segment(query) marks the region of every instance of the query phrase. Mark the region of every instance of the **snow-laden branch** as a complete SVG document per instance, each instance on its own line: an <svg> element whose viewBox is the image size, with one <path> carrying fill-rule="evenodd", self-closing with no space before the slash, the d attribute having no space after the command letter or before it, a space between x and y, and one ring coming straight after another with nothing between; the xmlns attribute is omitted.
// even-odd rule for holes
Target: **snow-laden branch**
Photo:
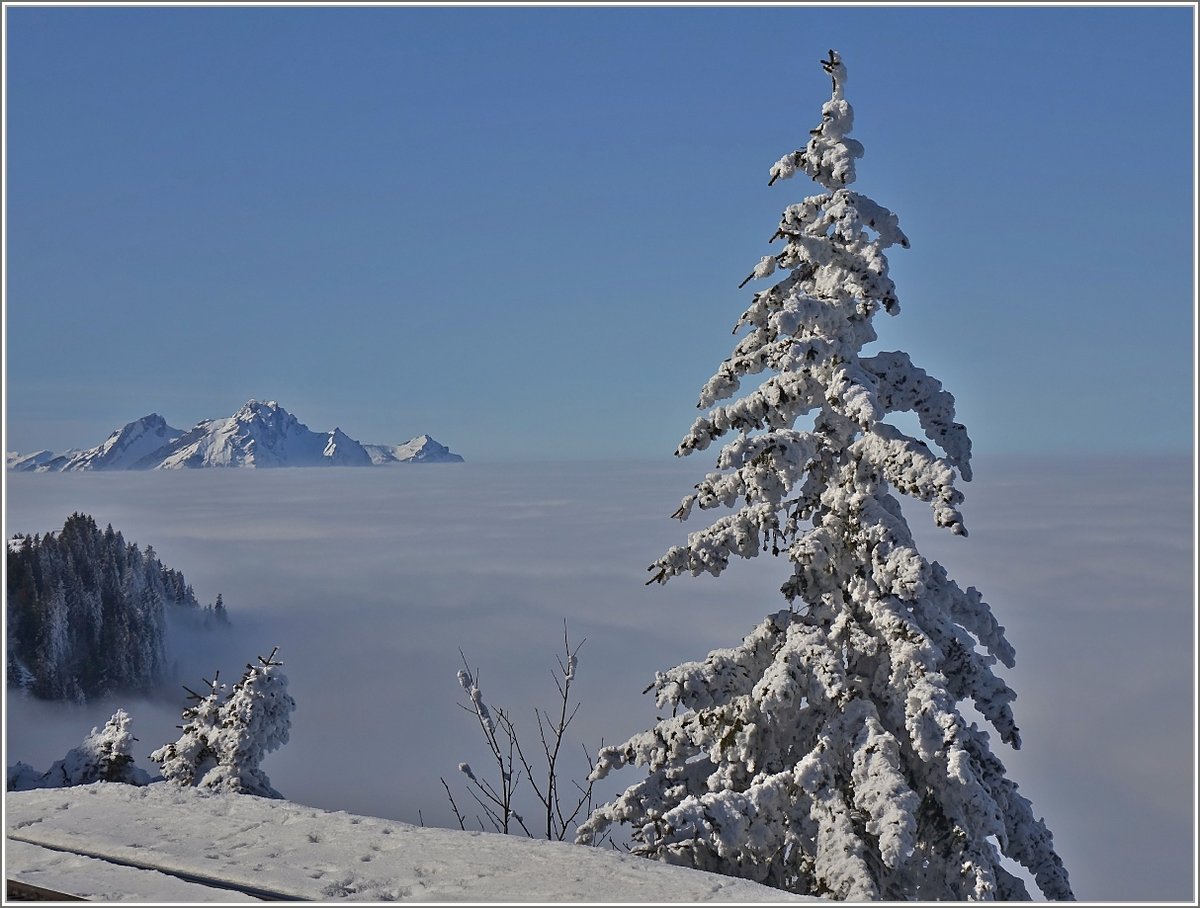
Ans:
<svg viewBox="0 0 1200 908"><path fill-rule="evenodd" d="M763 540L779 528L776 508L768 503L745 506L735 513L719 519L707 528L689 535L686 545L672 547L648 569L656 573L651 581L665 582L667 578L683 573L695 575L706 572L717 576L727 567L731 556L736 555L746 558L755 557L763 546Z"/></svg>
<svg viewBox="0 0 1200 908"><path fill-rule="evenodd" d="M677 449L677 455L684 456L692 452L706 449L713 440L732 430L745 432L767 428L779 429L790 428L797 417L809 412L823 401L823 390L819 382L810 374L792 372L767 378L754 392L730 405L714 408L707 416L697 418Z"/></svg>
<svg viewBox="0 0 1200 908"><path fill-rule="evenodd" d="M958 507L964 498L954 485L955 477L952 467L934 456L924 444L905 435L893 426L877 421L849 450L857 461L862 479L867 482L884 480L899 492L932 503L936 526L949 529L955 535L967 536Z"/></svg>
<svg viewBox="0 0 1200 908"><path fill-rule="evenodd" d="M886 412L912 411L917 415L921 426L929 438L946 452L947 461L958 469L964 480L969 481L972 477L970 465L971 443L964 426L955 421L955 401L953 396L943 388L941 383L913 364L909 356L902 352L884 352L861 360L862 367L875 376L877 392L880 404Z"/></svg>
<svg viewBox="0 0 1200 908"><path fill-rule="evenodd" d="M702 661L684 663L666 672L657 673L653 685L656 704L660 708L668 706L697 710L731 702L733 698L748 694L756 687L755 680L772 664L775 652L782 643L790 623L786 611L765 620L736 647L714 650Z"/></svg>
<svg viewBox="0 0 1200 908"><path fill-rule="evenodd" d="M1005 768L999 759L988 748L987 735L972 727L966 738L966 744L979 769L980 774L990 790L994 792L1004 818L1005 827L1003 853L1019 861L1034 877L1035 881L1049 900L1073 900L1066 870L1062 861L1053 849L1053 837L1043 820L1035 818L1030 801L1018 793L1016 783L1007 778Z"/></svg>
<svg viewBox="0 0 1200 908"><path fill-rule="evenodd" d="M1006 630L997 621L979 592L973 586L964 591L948 576L944 567L937 562L932 562L927 592L931 600L940 609L947 613L953 621L974 635L981 645L1004 665L1010 668L1015 666L1015 651L1004 635Z"/></svg>

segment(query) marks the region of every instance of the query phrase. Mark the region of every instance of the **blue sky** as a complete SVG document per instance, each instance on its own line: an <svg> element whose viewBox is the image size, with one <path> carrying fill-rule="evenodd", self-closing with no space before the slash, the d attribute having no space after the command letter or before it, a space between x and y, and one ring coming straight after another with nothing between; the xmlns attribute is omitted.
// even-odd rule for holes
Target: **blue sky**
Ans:
<svg viewBox="0 0 1200 908"><path fill-rule="evenodd" d="M339 427L364 442L399 442L425 431L470 459L668 457L693 418L697 391L733 346L730 330L753 290L736 286L763 253L783 207L815 191L803 178L766 186L770 163L804 143L830 87L817 62L831 46L844 54L858 138L867 147L855 188L896 211L913 247L890 255L903 314L877 318L881 349L903 349L954 393L978 454L1187 451L1193 442L1194 8L1163 8L42 8L6 6L6 450L93 446L120 424L155 410L176 427L231 413L247 398L276 399L316 430Z"/></svg>

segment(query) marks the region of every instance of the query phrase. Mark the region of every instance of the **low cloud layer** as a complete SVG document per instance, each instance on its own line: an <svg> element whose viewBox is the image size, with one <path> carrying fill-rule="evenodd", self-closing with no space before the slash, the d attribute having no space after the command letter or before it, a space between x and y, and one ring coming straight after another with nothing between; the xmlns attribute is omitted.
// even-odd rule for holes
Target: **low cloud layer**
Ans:
<svg viewBox="0 0 1200 908"><path fill-rule="evenodd" d="M493 706L506 706L532 742L534 705L552 706L555 694L551 677L566 620L573 641L588 639L580 655L577 741L615 743L653 722L654 704L640 693L657 671L739 641L765 614L778 609L786 564L768 557L734 565L720 578L684 578L645 588L647 564L694 528L667 518L708 463L665 464L477 465L352 469L8 476L7 532L55 530L76 509L156 550L164 564L183 571L203 603L222 594L234 626L226 637L186 634L174 641L181 681L191 684L220 668L222 680L235 681L245 662L277 645L297 703L291 742L264 764L274 786L295 802L431 825L456 826L438 780L443 775L462 794L455 767L462 761L485 766L485 754L472 718L457 707L461 647ZM980 588L1017 648L1018 665L1006 675L1020 696L1014 706L1026 748L996 751L1052 830L1080 899L1183 900L1191 894L1193 701L1191 479L1189 461L1183 458L1113 462L1005 461L976 464L976 481L965 486L968 540L934 531L924 505L908 502L906 513L926 556L940 560L961 584ZM7 699L7 758L45 768L121 705L132 713L144 768L150 751L175 735L181 699L50 706L10 695ZM636 780L628 771L614 774L602 797ZM581 748L568 772L585 772Z"/></svg>

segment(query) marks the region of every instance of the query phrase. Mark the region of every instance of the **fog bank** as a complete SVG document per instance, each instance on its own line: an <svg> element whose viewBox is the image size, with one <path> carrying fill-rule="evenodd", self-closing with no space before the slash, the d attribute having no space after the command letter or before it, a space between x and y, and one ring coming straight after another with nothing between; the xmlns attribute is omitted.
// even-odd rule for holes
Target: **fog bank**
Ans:
<svg viewBox="0 0 1200 908"><path fill-rule="evenodd" d="M566 619L572 640L583 640L577 686L582 702L575 737L593 750L649 726L656 711L642 691L657 671L739 641L765 614L784 606L778 591L788 565L769 556L734 565L720 578L681 578L646 588L647 564L701 524L702 513L683 526L668 517L710 464L686 462L413 466L355 469L8 475L6 533L55 531L77 509L115 528L185 574L202 603L222 594L234 627L224 638L185 635L174 649L183 682L197 682L217 669L232 684L245 662L277 645L297 704L291 742L264 764L274 786L294 802L431 825L456 826L438 780L443 775L462 793L454 768L465 759L479 771L486 758L471 717L457 708L459 649L465 651L492 706L507 706L533 741L533 705L554 705L551 675ZM962 585L979 587L1017 648L1018 668L1004 674L1019 695L1014 708L1026 748L1017 754L997 743L997 752L1050 827L1080 899L1189 899L1192 877L1193 606L1191 465L1185 458L1133 461L979 461L963 511L971 536L957 539L932 529L928 506L906 500L906 514L926 557L939 559ZM20 759L44 770L121 704L132 714L141 767L154 771L148 752L175 736L183 691L174 700L49 706L14 696L6 698L7 763ZM636 781L633 770L615 773L602 796ZM582 755L569 770L583 772Z"/></svg>

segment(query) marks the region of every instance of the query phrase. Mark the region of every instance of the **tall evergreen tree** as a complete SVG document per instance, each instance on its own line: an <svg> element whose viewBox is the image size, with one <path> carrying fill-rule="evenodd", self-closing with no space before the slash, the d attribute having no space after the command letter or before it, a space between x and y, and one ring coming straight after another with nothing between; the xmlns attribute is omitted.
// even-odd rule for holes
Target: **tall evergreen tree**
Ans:
<svg viewBox="0 0 1200 908"><path fill-rule="evenodd" d="M786 553L793 571L781 590L790 607L768 616L741 643L656 676L656 700L671 715L622 745L602 750L594 777L626 764L644 765L649 775L594 813L580 834L588 842L616 822L630 824L634 852L806 893L854 900L1028 898L1024 884L1003 865L1005 856L1026 866L1047 898L1070 899L1073 893L1048 831L991 750L989 734L964 718L959 703L969 702L1008 746L1021 746L1009 702L1016 696L992 670L997 661L1012 667L1014 651L978 591L960 588L940 565L919 555L894 492L928 502L936 525L965 536L955 475L969 481L970 440L955 418L953 397L901 352L861 353L877 337L871 321L877 311L900 312L884 250L909 245L893 213L849 188L863 147L849 136L853 111L844 96L846 68L833 50L823 63L834 89L806 146L772 166L770 183L804 172L825 190L786 209L774 237L784 248L761 260L744 283L784 271L781 281L756 294L734 329L749 329L701 392L699 417L675 453L687 456L728 435L716 464L674 515L721 506L735 509L664 554L650 569L660 583L681 573L720 575L733 556ZM913 411L939 453L884 420L898 411ZM756 388L728 405L744 378L769 373Z"/></svg>

